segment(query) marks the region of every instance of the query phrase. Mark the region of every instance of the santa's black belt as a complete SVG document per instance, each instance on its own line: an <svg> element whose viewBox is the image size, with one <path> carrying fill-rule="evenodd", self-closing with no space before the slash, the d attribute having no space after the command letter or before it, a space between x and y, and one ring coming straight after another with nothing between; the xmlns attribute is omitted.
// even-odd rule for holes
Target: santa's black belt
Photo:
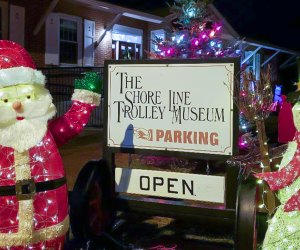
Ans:
<svg viewBox="0 0 300 250"><path fill-rule="evenodd" d="M0 196L11 196L16 195L18 200L24 200L31 199L36 193L51 190L58 188L62 186L66 183L66 181L65 177L63 177L58 179L35 183L33 179L21 180L16 182L16 185L12 186L0 186Z"/></svg>

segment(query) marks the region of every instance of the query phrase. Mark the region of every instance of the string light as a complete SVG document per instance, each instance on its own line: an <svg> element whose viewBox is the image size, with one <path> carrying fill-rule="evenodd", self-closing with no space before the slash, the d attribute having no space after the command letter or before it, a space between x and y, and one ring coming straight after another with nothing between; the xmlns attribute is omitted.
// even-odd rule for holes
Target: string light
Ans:
<svg viewBox="0 0 300 250"><path fill-rule="evenodd" d="M262 183L263 185L263 181L261 180L257 180L257 184L261 185Z"/></svg>

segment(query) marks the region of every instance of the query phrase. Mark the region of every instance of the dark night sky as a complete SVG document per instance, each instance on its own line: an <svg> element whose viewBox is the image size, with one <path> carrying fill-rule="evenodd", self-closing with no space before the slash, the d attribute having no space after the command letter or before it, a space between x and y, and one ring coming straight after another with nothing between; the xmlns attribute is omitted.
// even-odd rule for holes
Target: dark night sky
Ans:
<svg viewBox="0 0 300 250"><path fill-rule="evenodd" d="M214 4L221 13L226 19L237 31L242 37L246 37L291 49L300 51L300 0L214 0ZM145 12L152 11L157 8L166 7L166 0L106 0L106 1L127 7L138 9ZM172 0L167 1L172 4Z"/></svg>

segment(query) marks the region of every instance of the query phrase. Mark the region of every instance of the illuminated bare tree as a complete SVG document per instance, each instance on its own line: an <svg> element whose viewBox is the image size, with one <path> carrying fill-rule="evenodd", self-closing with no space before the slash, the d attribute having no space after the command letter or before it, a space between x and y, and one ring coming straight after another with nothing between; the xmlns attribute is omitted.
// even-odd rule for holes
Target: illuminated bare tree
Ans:
<svg viewBox="0 0 300 250"><path fill-rule="evenodd" d="M256 124L258 141L259 141L259 145L261 158L261 165L262 171L271 171L269 154L268 145L265 127L265 121L268 117L271 112L271 108L273 101L273 96L271 84L271 69L269 65L266 70L261 71L259 79L257 79L253 73L249 71L249 72L246 71L242 72L242 82L239 88L239 93L237 97L237 104L241 112L245 117L248 121ZM267 186L264 186L264 190L266 190L266 194L267 208L271 214L275 208L275 201L274 194L269 190Z"/></svg>

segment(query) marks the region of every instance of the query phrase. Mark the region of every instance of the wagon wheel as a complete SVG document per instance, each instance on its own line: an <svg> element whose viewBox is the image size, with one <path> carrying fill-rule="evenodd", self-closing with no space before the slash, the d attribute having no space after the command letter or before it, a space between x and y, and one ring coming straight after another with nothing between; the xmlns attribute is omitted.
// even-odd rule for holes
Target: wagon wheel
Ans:
<svg viewBox="0 0 300 250"><path fill-rule="evenodd" d="M248 182L244 182L239 185L236 208L236 213L235 236L235 246L237 250L256 250L257 238L256 215L256 205L257 191L255 181L250 181Z"/></svg>
<svg viewBox="0 0 300 250"><path fill-rule="evenodd" d="M101 160L102 161L91 161L86 164L80 172L75 184L70 200L70 221L72 232L75 238L91 238L102 235L105 232L110 230L114 219L115 213L112 204L111 179L108 166L105 161Z"/></svg>

